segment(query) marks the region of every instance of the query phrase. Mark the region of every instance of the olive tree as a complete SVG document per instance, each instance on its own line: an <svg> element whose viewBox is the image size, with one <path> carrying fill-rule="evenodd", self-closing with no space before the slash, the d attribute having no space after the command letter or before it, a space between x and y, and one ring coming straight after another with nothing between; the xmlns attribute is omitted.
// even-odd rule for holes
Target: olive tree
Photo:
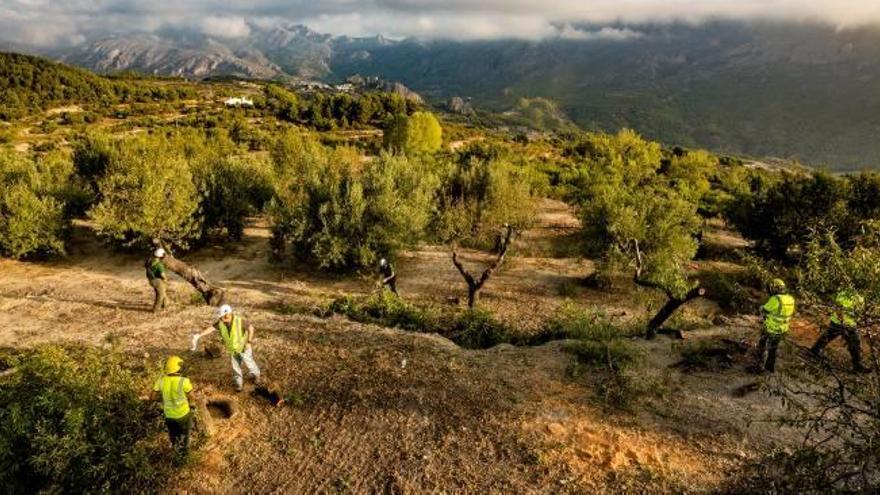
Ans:
<svg viewBox="0 0 880 495"><path fill-rule="evenodd" d="M429 221L437 182L434 175L417 160L385 154L368 160L350 148L326 149L317 144L312 136L292 133L280 139L273 153L275 168L281 178L278 194L270 208L273 252L279 258L289 251L299 260L315 263L321 269L342 270L366 267L373 264L381 257L392 257L395 252L420 240Z"/></svg>
<svg viewBox="0 0 880 495"><path fill-rule="evenodd" d="M175 245L186 246L199 235L199 223L196 214L199 203L198 192L194 183L189 163L183 153L173 142L162 136L136 136L119 142L112 153L104 175L98 180L99 202L87 213L100 234L116 243L123 245L145 244L154 237Z"/></svg>
<svg viewBox="0 0 880 495"><path fill-rule="evenodd" d="M583 167L588 170L580 208L580 214L586 241L594 253L599 253L607 269L633 268L633 279L636 284L661 290L667 295L667 302L649 322L646 336L651 339L673 313L687 302L706 293L687 276L686 264L694 258L698 247L696 235L702 224L697 212L699 199L706 189L704 159L698 155L695 159L674 159L668 167L663 166L661 149L657 143L645 141L633 131L623 131L615 135L591 135L586 138Z"/></svg>
<svg viewBox="0 0 880 495"><path fill-rule="evenodd" d="M0 151L0 188L4 192L0 196L0 254L16 259L35 254L61 254L65 251L64 238L70 222L65 207L70 192L73 169L68 158L56 154L35 158L12 151Z"/></svg>

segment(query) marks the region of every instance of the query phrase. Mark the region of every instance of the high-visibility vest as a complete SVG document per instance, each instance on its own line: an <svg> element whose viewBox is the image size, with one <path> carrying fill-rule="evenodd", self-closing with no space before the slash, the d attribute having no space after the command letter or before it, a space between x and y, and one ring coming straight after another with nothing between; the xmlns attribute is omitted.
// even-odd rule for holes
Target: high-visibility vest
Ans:
<svg viewBox="0 0 880 495"><path fill-rule="evenodd" d="M766 332L775 335L780 335L789 332L789 324L795 312L795 300L791 295L785 294L779 294L771 297L763 307L765 313L764 326Z"/></svg>
<svg viewBox="0 0 880 495"><path fill-rule="evenodd" d="M836 312L831 316L831 323L851 327L856 327L858 314L864 304L864 298L853 291L845 290L838 293L835 299L835 303L842 314L842 320Z"/></svg>
<svg viewBox="0 0 880 495"><path fill-rule="evenodd" d="M165 417L171 419L178 419L187 415L190 411L190 406L187 398L186 393L192 390L192 386L188 378L174 375L165 375L157 381L156 387L161 394Z"/></svg>
<svg viewBox="0 0 880 495"><path fill-rule="evenodd" d="M246 337L242 329L242 321L240 317L234 314L230 332L230 330L222 320L218 322L218 328L222 339L228 351L234 354L239 354L244 351L247 341Z"/></svg>

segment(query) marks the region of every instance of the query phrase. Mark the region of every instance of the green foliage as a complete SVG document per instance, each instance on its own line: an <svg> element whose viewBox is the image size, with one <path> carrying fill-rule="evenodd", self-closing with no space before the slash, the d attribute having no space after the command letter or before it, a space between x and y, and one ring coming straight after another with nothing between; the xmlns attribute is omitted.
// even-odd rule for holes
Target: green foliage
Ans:
<svg viewBox="0 0 880 495"><path fill-rule="evenodd" d="M196 212L199 205L198 191L193 181L191 167L179 146L162 136L136 136L119 141L110 157L105 174L98 181L99 201L89 212L90 219L94 221L98 232L112 241L124 245L143 244L155 237L175 245L185 246L199 235L200 227Z"/></svg>
<svg viewBox="0 0 880 495"><path fill-rule="evenodd" d="M807 176L789 176L774 184L757 183L750 194L741 194L728 216L728 220L747 238L753 240L759 253L766 257L778 260L791 260L792 249L804 245L812 229L837 229L839 239L847 243L854 232L854 227L861 219L854 216L848 207L848 201L862 201L862 198L852 198L848 181L823 173Z"/></svg>
<svg viewBox="0 0 880 495"><path fill-rule="evenodd" d="M416 112L409 116L403 113L395 115L387 121L384 130L384 145L386 149L396 152L411 155L433 153L439 150L442 144L442 129L438 120L431 112Z"/></svg>
<svg viewBox="0 0 880 495"><path fill-rule="evenodd" d="M478 309L469 309L461 312L413 305L386 290L366 297L346 296L335 300L329 305L325 314L342 314L355 321L399 328L411 331L441 334L464 348L477 349L489 348L501 343L511 342L513 335L513 330L493 317L490 312Z"/></svg>
<svg viewBox="0 0 880 495"><path fill-rule="evenodd" d="M639 390L637 385L627 371L636 366L643 360L643 353L629 342L627 336L631 331L617 328L609 323L602 314L594 311L586 312L572 305L565 305L548 324L548 333L579 339L566 345L565 349L577 358L576 367L585 366L591 369L590 375L598 380L596 393L607 405L622 409L629 409L636 400Z"/></svg>
<svg viewBox="0 0 880 495"><path fill-rule="evenodd" d="M594 254L600 254L611 269L642 263L640 279L655 285L677 296L682 296L690 287L684 272L684 265L694 257L698 246L695 236L702 224L697 213L699 199L709 189L706 175L709 159L705 153L697 152L694 158L674 158L666 170L662 170L660 145L644 140L632 131L622 131L616 135L590 135L574 146L574 153L582 158L580 169L583 193L579 200L580 212L585 238Z"/></svg>
<svg viewBox="0 0 880 495"><path fill-rule="evenodd" d="M380 257L393 257L395 252L422 239L430 215L436 183L434 176L419 161L400 156L382 155L363 164L363 157L347 147L328 151L316 143L312 137L292 133L280 139L273 152L274 165L281 182L277 199L270 209L273 235L273 246L276 256L284 255L289 244L294 255L301 260L313 262L320 268L339 270L372 266Z"/></svg>
<svg viewBox="0 0 880 495"><path fill-rule="evenodd" d="M327 312L344 315L353 320L365 323L379 324L384 326L400 328L406 330L424 332L432 332L437 331L439 324L439 316L435 311L414 306L388 291L383 290L366 298L362 297L346 296L334 300L328 307Z"/></svg>
<svg viewBox="0 0 880 495"><path fill-rule="evenodd" d="M839 244L833 231L815 232L811 233L805 246L801 263L795 270L798 291L806 300L831 306L837 293L844 289L854 289L866 298L866 318L880 318L880 221L870 221L862 225L864 233L855 240L855 245L848 249Z"/></svg>
<svg viewBox="0 0 880 495"><path fill-rule="evenodd" d="M451 156L451 159L441 158L437 166L442 178L438 199L439 208L432 222L432 230L436 237L445 242L462 240L485 244L495 238L506 223L522 231L532 224L536 205L531 189L528 163L518 163L505 151L490 147L475 145Z"/></svg>
<svg viewBox="0 0 880 495"><path fill-rule="evenodd" d="M315 129L324 131L339 128L360 128L369 125L377 125L384 121L389 115L406 114L409 109L406 100L394 93L374 92L353 94L345 93L336 93L328 94L320 92L304 95L300 95L274 84L268 84L264 90L265 108L281 120L293 123L303 124Z"/></svg>
<svg viewBox="0 0 880 495"><path fill-rule="evenodd" d="M0 196L0 254L14 258L37 254L64 254L64 237L70 222L65 210L66 203L75 192L70 180L74 171L65 157L55 154L34 158L11 151L0 151L0 188L4 192Z"/></svg>
<svg viewBox="0 0 880 495"><path fill-rule="evenodd" d="M501 343L509 343L512 338L512 329L496 319L488 310L477 308L470 308L451 318L447 318L442 334L446 336L462 347L472 349L483 349L490 348Z"/></svg>
<svg viewBox="0 0 880 495"><path fill-rule="evenodd" d="M273 192L271 168L268 163L255 158L244 156L222 156L208 166L199 168L194 173L201 200L199 210L203 232L202 239L209 237L212 231L225 231L228 237L234 240L241 239L247 217L260 211L271 199Z"/></svg>
<svg viewBox="0 0 880 495"><path fill-rule="evenodd" d="M300 108L301 104L298 97L293 93L279 86L273 84L269 84L264 88L264 93L267 109L273 112L279 118L291 122L296 122L299 116Z"/></svg>
<svg viewBox="0 0 880 495"><path fill-rule="evenodd" d="M167 475L168 463L157 456L155 446L149 442L164 429L155 405L138 399L149 384L134 375L125 367L121 356L92 349L73 347L46 346L12 355L6 363L17 370L0 384L0 481L10 493L78 493L115 492L138 493L159 491Z"/></svg>
<svg viewBox="0 0 880 495"><path fill-rule="evenodd" d="M755 301L748 289L748 273L729 273L716 270L707 270L699 274L700 284L707 292L707 297L717 302L723 310L740 313L749 313L755 306Z"/></svg>
<svg viewBox="0 0 880 495"><path fill-rule="evenodd" d="M91 187L95 200L99 193L98 180L106 173L113 151L113 144L109 135L95 132L87 134L73 144L73 164L77 174L81 178Z"/></svg>
<svg viewBox="0 0 880 495"><path fill-rule="evenodd" d="M585 311L571 302L566 302L557 309L538 334L529 338L528 345L539 345L553 340L574 339L589 339L598 340L608 338L619 333L618 329L609 324L603 311L596 309Z"/></svg>
<svg viewBox="0 0 880 495"><path fill-rule="evenodd" d="M0 113L0 120L11 120L42 111L55 106L76 104L91 104L102 109L114 104L138 101L173 100L192 96L193 92L190 88L165 86L142 81L114 80L98 76L83 70L76 69L36 57L10 53L0 53L0 99L3 103ZM84 115L76 116L69 113L68 118L78 121L86 119Z"/></svg>

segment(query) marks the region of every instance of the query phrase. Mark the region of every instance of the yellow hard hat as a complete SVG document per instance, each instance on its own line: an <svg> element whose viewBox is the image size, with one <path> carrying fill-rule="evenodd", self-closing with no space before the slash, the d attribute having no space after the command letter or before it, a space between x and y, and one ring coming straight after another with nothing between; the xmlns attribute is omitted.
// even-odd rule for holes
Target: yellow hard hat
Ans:
<svg viewBox="0 0 880 495"><path fill-rule="evenodd" d="M183 359L177 356L171 356L166 360L165 369L166 374L178 373L181 369L183 364Z"/></svg>
<svg viewBox="0 0 880 495"><path fill-rule="evenodd" d="M772 281L771 286L774 290L785 290L787 287L785 281L781 279L777 278Z"/></svg>

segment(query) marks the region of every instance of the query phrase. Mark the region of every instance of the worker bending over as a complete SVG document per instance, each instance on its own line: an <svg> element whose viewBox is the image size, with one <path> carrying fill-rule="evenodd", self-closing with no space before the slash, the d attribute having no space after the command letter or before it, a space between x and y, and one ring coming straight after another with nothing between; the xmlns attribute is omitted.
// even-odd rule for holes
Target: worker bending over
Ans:
<svg viewBox="0 0 880 495"><path fill-rule="evenodd" d="M861 346L858 327L858 321L864 306L864 298L852 288L840 291L835 298L835 307L831 317L829 326L818 339L810 350L813 355L817 357L821 355L822 350L833 340L842 336L846 343L852 362L853 370L858 373L863 373L870 370L862 364L861 355Z"/></svg>
<svg viewBox="0 0 880 495"><path fill-rule="evenodd" d="M233 374L233 380L236 391L241 391L243 387L242 362L247 367L250 375L253 379L255 384L259 384L261 373L259 368L254 359L252 345L255 332L254 327L234 312L231 306L224 304L218 308L215 323L201 332L193 335L190 351L197 351L199 339L216 331L230 355Z"/></svg>

